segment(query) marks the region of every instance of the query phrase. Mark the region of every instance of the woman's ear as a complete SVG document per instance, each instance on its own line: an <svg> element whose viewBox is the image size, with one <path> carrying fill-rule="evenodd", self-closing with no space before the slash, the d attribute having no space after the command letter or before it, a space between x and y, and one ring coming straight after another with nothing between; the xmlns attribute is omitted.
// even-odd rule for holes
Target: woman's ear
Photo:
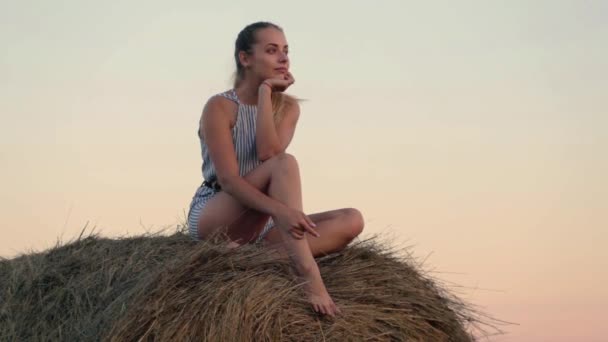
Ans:
<svg viewBox="0 0 608 342"><path fill-rule="evenodd" d="M244 68L248 68L249 66L249 55L244 51L239 51L239 60L241 64Z"/></svg>

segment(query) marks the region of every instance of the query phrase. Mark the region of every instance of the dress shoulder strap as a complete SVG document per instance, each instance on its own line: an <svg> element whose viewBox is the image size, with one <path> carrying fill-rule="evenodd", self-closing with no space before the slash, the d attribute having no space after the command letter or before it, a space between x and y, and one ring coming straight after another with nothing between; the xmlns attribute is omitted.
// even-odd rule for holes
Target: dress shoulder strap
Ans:
<svg viewBox="0 0 608 342"><path fill-rule="evenodd" d="M240 104L240 101L237 96L234 90L235 89L231 89L215 95L216 96L221 96L229 99L237 103L238 104Z"/></svg>

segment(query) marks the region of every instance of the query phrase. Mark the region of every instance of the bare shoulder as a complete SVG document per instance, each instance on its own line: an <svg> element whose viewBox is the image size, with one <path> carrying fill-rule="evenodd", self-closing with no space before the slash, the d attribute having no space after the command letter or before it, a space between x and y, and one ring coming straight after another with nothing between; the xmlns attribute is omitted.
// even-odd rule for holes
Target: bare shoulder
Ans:
<svg viewBox="0 0 608 342"><path fill-rule="evenodd" d="M217 94L210 97L205 104L201 116L199 123L200 127L199 133L204 131L204 125L228 124L231 128L234 124L234 115L230 115L235 111L236 104L231 100L223 96Z"/></svg>
<svg viewBox="0 0 608 342"><path fill-rule="evenodd" d="M238 165L232 139L231 126L230 104L226 102L231 100L221 96L214 95L208 99L202 114L201 125L199 132L204 139L209 152L210 159L216 170L217 176L221 185L227 175L238 175Z"/></svg>
<svg viewBox="0 0 608 342"><path fill-rule="evenodd" d="M208 99L204 107L203 111L203 115L207 113L229 112L231 108L232 101L225 97L218 94L215 94Z"/></svg>

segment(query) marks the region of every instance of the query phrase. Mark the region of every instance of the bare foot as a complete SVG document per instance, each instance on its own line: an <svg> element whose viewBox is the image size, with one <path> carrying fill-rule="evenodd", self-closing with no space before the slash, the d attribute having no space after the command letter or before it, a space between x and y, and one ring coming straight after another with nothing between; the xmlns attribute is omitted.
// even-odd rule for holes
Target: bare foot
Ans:
<svg viewBox="0 0 608 342"><path fill-rule="evenodd" d="M226 246L228 249L232 249L236 248L240 246L240 244L234 241L230 241Z"/></svg>
<svg viewBox="0 0 608 342"><path fill-rule="evenodd" d="M340 314L341 312L327 292L328 291L324 291L324 293L320 294L315 293L307 290L308 299L312 305L315 312L329 315L335 317L336 314Z"/></svg>
<svg viewBox="0 0 608 342"><path fill-rule="evenodd" d="M317 271L301 276L306 281L304 288L309 301L312 305L315 312L329 315L333 317L337 314L341 313L340 309L336 305L330 296L321 278L317 267Z"/></svg>

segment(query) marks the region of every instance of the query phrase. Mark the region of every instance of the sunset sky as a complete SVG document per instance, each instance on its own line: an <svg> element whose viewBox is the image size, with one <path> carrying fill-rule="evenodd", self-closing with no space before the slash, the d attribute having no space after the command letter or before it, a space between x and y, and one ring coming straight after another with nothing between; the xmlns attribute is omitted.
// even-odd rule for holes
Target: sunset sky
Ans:
<svg viewBox="0 0 608 342"><path fill-rule="evenodd" d="M59 240L74 239L86 226L107 237L134 235L184 223L190 200L202 180L200 147L196 132L203 105L210 96L231 88L235 36L246 25L263 19L282 26L290 46L291 70L297 82L286 92L308 100L302 103L300 121L288 151L299 160L306 214L346 207L359 208L367 222L362 237L377 234L409 248L436 277L457 285L454 291L494 317L517 324L500 327L508 333L491 341L606 341L605 320L608 297L608 141L608 1L461 1L457 2L369 1L119 1L0 1L0 180L0 256L7 257L51 247Z"/></svg>

